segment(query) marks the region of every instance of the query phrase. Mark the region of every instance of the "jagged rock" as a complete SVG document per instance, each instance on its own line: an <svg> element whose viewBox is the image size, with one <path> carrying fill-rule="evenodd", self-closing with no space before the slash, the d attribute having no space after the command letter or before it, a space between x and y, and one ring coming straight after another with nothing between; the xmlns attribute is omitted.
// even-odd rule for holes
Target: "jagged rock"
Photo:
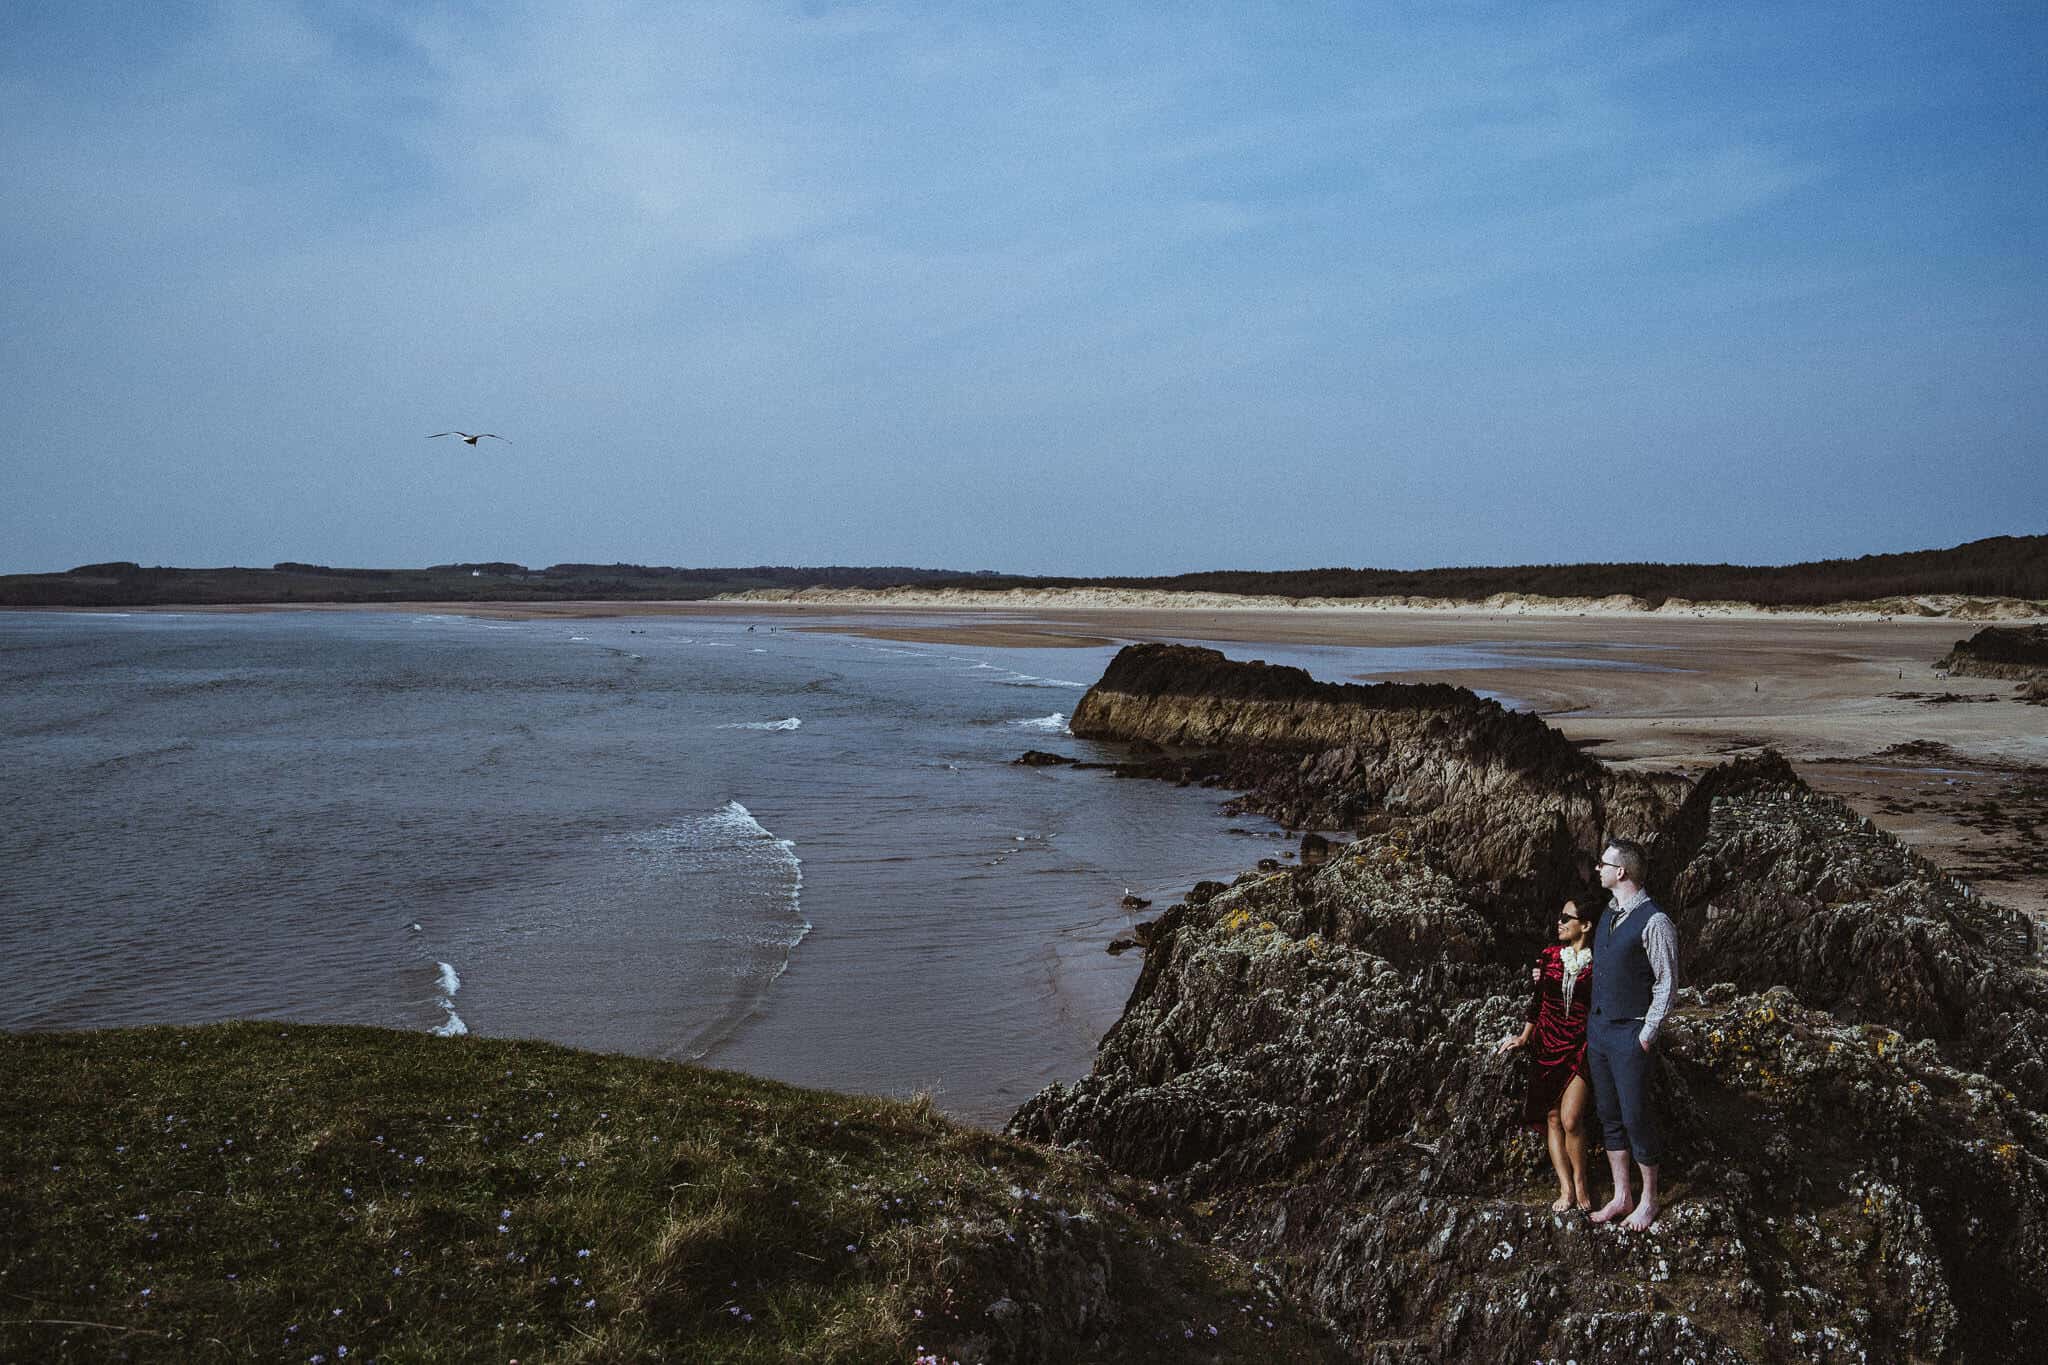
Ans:
<svg viewBox="0 0 2048 1365"><path fill-rule="evenodd" d="M2007 627L1987 626L1968 639L1957 641L1949 653L1936 663L1937 668L1953 675L2048 682L2048 626L2035 625L2027 627Z"/></svg>
<svg viewBox="0 0 2048 1365"><path fill-rule="evenodd" d="M1078 761L1071 757L1047 751L1027 750L1024 754L1012 761L1013 765L1032 766L1044 766L1074 764Z"/></svg>
<svg viewBox="0 0 2048 1365"><path fill-rule="evenodd" d="M1120 902L1121 908L1128 910L1142 910L1150 907L1152 903L1149 899L1142 898L1132 893L1125 893Z"/></svg>
<svg viewBox="0 0 2048 1365"><path fill-rule="evenodd" d="M1303 835L1299 848L1299 855L1303 866L1319 866L1329 858L1333 846L1330 841L1321 834L1311 832Z"/></svg>
<svg viewBox="0 0 2048 1365"><path fill-rule="evenodd" d="M1531 714L1511 712L1462 688L1438 685L1320 683L1298 668L1232 662L1216 651L1181 645L1135 645L1124 648L1077 706L1070 727L1076 735L1097 739L1208 746L1203 761L1221 784L1245 792L1231 807L1263 814L1291 828L1343 828L1366 834L1400 829L1437 850L1450 869L1496 906L1557 903L1588 888L1586 847L1605 836L1650 834L1683 798L1682 778L1612 773Z"/></svg>
<svg viewBox="0 0 2048 1365"><path fill-rule="evenodd" d="M1367 1362L2002 1361L2026 1359L2048 1324L2048 1014L2028 920L1985 900L1802 782L1775 753L1716 768L1688 794L1568 763L1540 735L1504 728L1512 758L1488 750L1497 720L1457 702L1381 709L1376 720L1300 711L1294 731L1374 730L1373 740L1289 756L1303 803L1330 800L1317 781L1372 786L1386 819L1319 867L1248 874L1176 906L1154 922L1140 979L1088 1077L1043 1091L1016 1113L1013 1133L1089 1149L1115 1168L1164 1182L1204 1215L1203 1236L1277 1267L1288 1296L1332 1327L1349 1358ZM1683 989L1663 1037L1660 1101L1671 1136L1666 1213L1643 1235L1550 1214L1551 1183L1539 1136L1518 1125L1524 1061L1495 1057L1491 1042L1521 1022L1531 936L1518 893L1578 874L1619 809L1653 842L1653 887L1681 927ZM1170 730L1272 731L1164 689L1106 709ZM1277 683L1238 681L1245 706L1292 706Z"/></svg>
<svg viewBox="0 0 2048 1365"><path fill-rule="evenodd" d="M1801 1001L1850 1022L1875 1023L1942 1044L1951 1060L1997 1077L2037 1109L2048 1108L2048 1031L2023 1025L2048 1021L2048 988L2033 969L2038 933L2028 916L1984 899L1833 799L1812 792L1781 757L1768 751L1709 772L1667 829L1658 850L1683 865L1664 896L1687 947L1687 973L1692 979L1728 981L1745 990L1789 986Z"/></svg>

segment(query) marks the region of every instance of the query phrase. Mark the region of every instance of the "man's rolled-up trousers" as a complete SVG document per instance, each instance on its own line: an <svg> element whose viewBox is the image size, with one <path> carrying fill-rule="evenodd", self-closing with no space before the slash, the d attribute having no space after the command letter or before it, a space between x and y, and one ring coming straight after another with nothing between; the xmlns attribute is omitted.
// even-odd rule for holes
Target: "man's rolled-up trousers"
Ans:
<svg viewBox="0 0 2048 1365"><path fill-rule="evenodd" d="M1639 1018L1589 1019L1587 1060L1603 1135L1603 1147L1609 1151L1629 1150L1640 1165L1659 1166L1663 1155L1662 1137L1651 1105L1650 1088L1656 1060L1653 1049L1646 1053L1638 1041L1643 1021Z"/></svg>

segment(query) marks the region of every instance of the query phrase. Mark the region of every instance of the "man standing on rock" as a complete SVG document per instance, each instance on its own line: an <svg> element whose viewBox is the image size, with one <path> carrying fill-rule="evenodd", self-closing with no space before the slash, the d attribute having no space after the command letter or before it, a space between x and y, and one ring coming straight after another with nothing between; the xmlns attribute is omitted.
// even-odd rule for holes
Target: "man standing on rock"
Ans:
<svg viewBox="0 0 2048 1365"><path fill-rule="evenodd" d="M1592 1223L1604 1223L1628 1215L1623 1226L1640 1231L1651 1227L1660 1211L1658 1175L1664 1147L1649 1097L1656 1036L1669 1009L1677 981L1677 931L1671 918L1651 899L1643 886L1647 873L1644 851L1635 841L1615 839L1607 844L1597 863L1600 883L1613 897L1595 940L1596 962L1588 1023L1587 1060L1614 1184L1613 1199L1589 1216ZM1630 1155L1642 1171L1642 1197L1638 1204L1631 1194Z"/></svg>

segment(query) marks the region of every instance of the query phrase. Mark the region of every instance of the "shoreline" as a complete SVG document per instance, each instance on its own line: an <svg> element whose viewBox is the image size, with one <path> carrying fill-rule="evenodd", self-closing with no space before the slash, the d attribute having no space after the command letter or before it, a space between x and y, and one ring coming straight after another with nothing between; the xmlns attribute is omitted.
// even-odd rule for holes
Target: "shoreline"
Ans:
<svg viewBox="0 0 2048 1365"><path fill-rule="evenodd" d="M1395 647L1480 644L1529 658L1505 688L1500 670L1410 670L1356 676L1359 681L1431 681L1510 692L1607 764L1695 775L1729 758L1770 746L1785 755L1804 779L1990 895L2048 918L2048 861L2036 830L2048 827L2048 712L2016 701L2009 681L1946 676L1933 663L1985 619L1841 612L1633 610L1607 600L1551 611L1415 605L1258 607L1238 598L1223 606L1038 604L979 607L913 602L901 596L843 593L806 599L567 603L269 604L130 609L149 612L382 611L532 620L644 616L774 620L780 627L917 643L1001 649L1083 647L1157 640L1210 644L1236 656L1260 645ZM1598 667L1624 657L1647 668Z"/></svg>

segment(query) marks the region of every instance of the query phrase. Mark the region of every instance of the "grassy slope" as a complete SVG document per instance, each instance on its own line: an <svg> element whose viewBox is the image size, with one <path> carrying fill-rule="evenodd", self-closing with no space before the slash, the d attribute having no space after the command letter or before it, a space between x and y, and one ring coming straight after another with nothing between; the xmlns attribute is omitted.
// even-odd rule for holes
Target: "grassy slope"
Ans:
<svg viewBox="0 0 2048 1365"><path fill-rule="evenodd" d="M206 1359L444 1361L903 1361L915 1358L1278 1361L1322 1359L1315 1337L1271 1298L1252 1270L1179 1236L1177 1215L1156 1193L1049 1150L949 1124L923 1105L805 1091L729 1073L547 1045L341 1027L247 1024L0 1037L0 1360Z"/></svg>

